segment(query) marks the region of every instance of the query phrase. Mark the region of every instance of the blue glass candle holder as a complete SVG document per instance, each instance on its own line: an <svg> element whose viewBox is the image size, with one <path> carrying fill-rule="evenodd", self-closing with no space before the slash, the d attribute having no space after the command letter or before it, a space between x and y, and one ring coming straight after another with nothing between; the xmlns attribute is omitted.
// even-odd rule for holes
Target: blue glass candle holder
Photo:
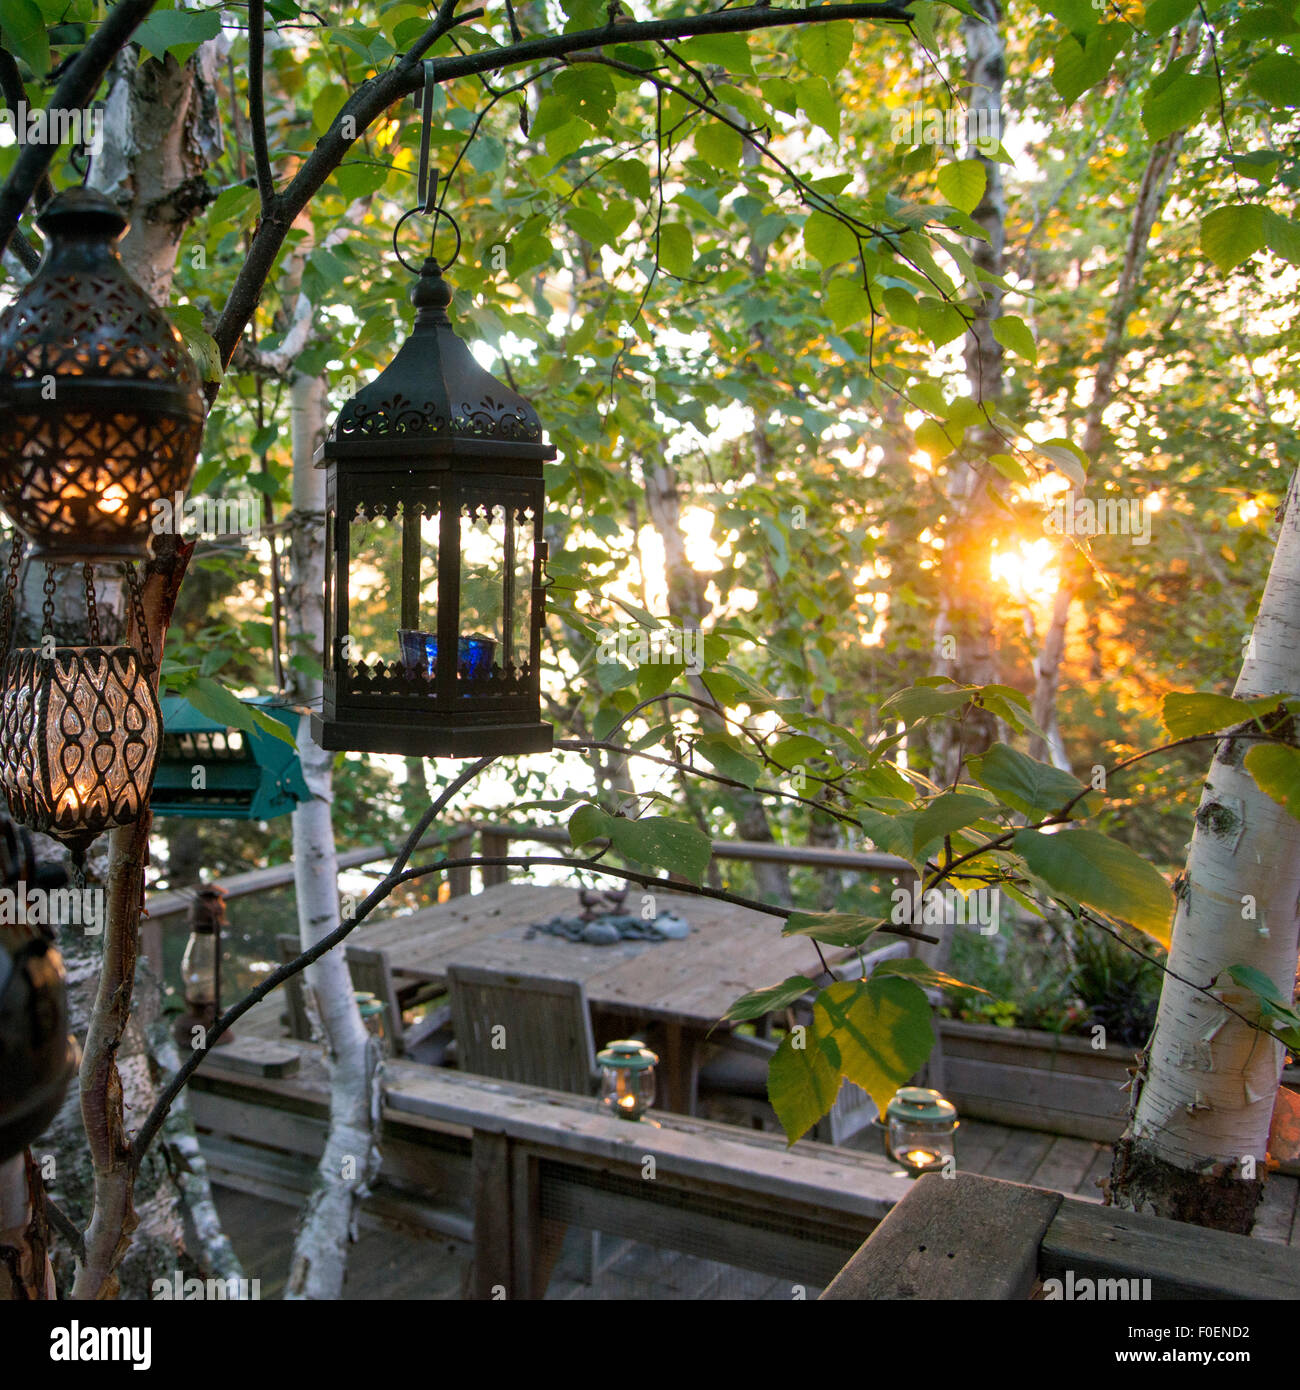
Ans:
<svg viewBox="0 0 1300 1390"><path fill-rule="evenodd" d="M398 629L404 671L408 678L426 677L432 679L436 674L438 651L438 640L436 634L416 630ZM494 663L496 640L476 634L458 638L458 667L463 678L472 681L480 681L491 677Z"/></svg>

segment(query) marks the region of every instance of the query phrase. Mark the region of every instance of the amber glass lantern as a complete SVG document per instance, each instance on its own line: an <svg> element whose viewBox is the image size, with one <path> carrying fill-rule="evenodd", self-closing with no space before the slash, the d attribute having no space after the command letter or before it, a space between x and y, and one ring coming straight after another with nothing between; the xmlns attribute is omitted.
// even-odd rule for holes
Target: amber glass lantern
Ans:
<svg viewBox="0 0 1300 1390"><path fill-rule="evenodd" d="M552 747L552 728L540 718L540 643L544 612L543 463L556 456L531 405L480 367L447 316L453 293L437 260L425 259L412 298L418 312L412 334L383 373L344 406L316 461L327 470L327 542L325 669L322 713L312 718L313 733L323 747L394 754L457 757L544 751Z"/></svg>
<svg viewBox="0 0 1300 1390"><path fill-rule="evenodd" d="M114 246L128 225L115 205L96 191L79 187L53 197L37 220L49 243L41 268L0 317L0 505L34 544L33 558L51 561L127 560L147 557L152 504L188 487L197 456L204 417L198 372L177 330L128 274Z"/></svg>

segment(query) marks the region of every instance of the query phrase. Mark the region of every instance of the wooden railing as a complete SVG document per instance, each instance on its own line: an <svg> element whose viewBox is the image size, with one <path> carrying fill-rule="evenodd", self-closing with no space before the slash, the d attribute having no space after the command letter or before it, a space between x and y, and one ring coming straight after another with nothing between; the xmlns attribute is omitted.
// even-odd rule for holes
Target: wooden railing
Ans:
<svg viewBox="0 0 1300 1390"><path fill-rule="evenodd" d="M920 1178L821 1295L826 1300L1019 1300L1031 1297L1142 1300L1293 1300L1300 1297L1300 1251L1284 1245L1088 1203L1057 1192L960 1172L950 1179L931 1173Z"/></svg>
<svg viewBox="0 0 1300 1390"><path fill-rule="evenodd" d="M914 876L913 866L899 857L879 852L792 846L763 842L713 841L713 856L720 860L775 863L796 867L834 869L849 872ZM529 827L473 822L421 840L419 849L445 848L447 858L458 859L477 855L486 858L507 858L514 843L570 847L568 831L562 827ZM231 899L288 886L295 880L292 862L252 870L216 880ZM154 922L187 911L195 891L191 888L151 894L148 904L149 919ZM355 868L395 857L397 845L383 844L347 851L338 855L339 870ZM448 871L452 897L472 891L472 869L459 868ZM481 870L485 888L505 881L510 870L505 866L488 866Z"/></svg>

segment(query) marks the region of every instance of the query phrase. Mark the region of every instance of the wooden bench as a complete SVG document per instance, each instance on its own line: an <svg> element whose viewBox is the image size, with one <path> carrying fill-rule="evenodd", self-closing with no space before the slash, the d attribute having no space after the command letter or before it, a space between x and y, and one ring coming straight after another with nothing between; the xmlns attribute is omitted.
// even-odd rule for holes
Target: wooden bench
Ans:
<svg viewBox="0 0 1300 1390"><path fill-rule="evenodd" d="M821 1295L827 1300L1021 1300L1033 1297L1067 1297L1086 1280L1088 1298L1096 1299L1105 1280L1115 1298L1165 1300L1293 1300L1300 1297L1300 1252L1286 1246L1082 1202L1060 1193L960 1172L950 1179L933 1173L922 1176Z"/></svg>
<svg viewBox="0 0 1300 1390"><path fill-rule="evenodd" d="M475 1241L474 1297L541 1298L566 1228L571 1225L765 1273L811 1291L823 1287L910 1186L882 1157L805 1142L788 1147L783 1138L663 1112L657 1125L621 1121L587 1098L395 1061L385 1065L381 1174L365 1207L377 1216ZM329 1093L320 1048L298 1042L299 1074L277 1079L248 1075L226 1060L241 1044L237 1041L206 1058L191 1085L191 1104L215 1180L273 1199L300 1203L325 1142Z"/></svg>

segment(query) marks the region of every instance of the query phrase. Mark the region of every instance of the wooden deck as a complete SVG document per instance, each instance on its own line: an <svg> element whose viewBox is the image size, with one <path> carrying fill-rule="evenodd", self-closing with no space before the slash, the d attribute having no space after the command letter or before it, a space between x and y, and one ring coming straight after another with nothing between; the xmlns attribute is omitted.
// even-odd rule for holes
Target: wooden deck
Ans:
<svg viewBox="0 0 1300 1390"><path fill-rule="evenodd" d="M591 1234L572 1224L546 1289L545 1298L576 1300L792 1299L817 1297L821 1286L745 1269L700 1255L726 1249L700 1240L691 1254L609 1234L599 1236L593 1262ZM473 1295L473 1247L469 1223L422 1226L414 1208L380 1204L362 1214L360 1238L350 1257L345 1296L359 1298L462 1300ZM1106 1144L977 1121L964 1121L956 1137L959 1170L1055 1190L1100 1204L1099 1182L1109 1173L1111 1150ZM218 1204L229 1234L250 1278L260 1278L262 1297L275 1297L287 1274L298 1210L294 1193L265 1182L247 1184L226 1170L227 1180L244 1188L218 1187ZM195 1096L198 1112L246 1113L236 1124L257 1142L293 1145L291 1111L301 1111L309 1090L319 1093L323 1076L308 1044L304 1053L304 1074L293 1082L259 1082L267 1105L242 1103L232 1112L235 1095ZM780 1136L664 1115L668 1128L699 1139L732 1134L752 1151L754 1164L771 1163L784 1154L832 1157L842 1152L804 1143L789 1151ZM1297 1178L1273 1174L1252 1235L1279 1244L1300 1244ZM843 1180L831 1174L828 1186L838 1192L880 1190L890 1202L908 1187L901 1179L890 1186L873 1131L864 1131L846 1146L871 1166L858 1173L845 1152ZM394 1087L417 1097L429 1081L458 1076L410 1063L390 1064ZM412 1149L410 1132L402 1128L403 1141L385 1146L402 1171L419 1180L423 1158ZM410 1120L411 1100L390 1094L387 1114ZM435 1164L433 1180L443 1198L457 1186ZM275 1018L265 1009L258 1022L269 1033ZM613 1134L621 1140L625 1131L615 1123Z"/></svg>

